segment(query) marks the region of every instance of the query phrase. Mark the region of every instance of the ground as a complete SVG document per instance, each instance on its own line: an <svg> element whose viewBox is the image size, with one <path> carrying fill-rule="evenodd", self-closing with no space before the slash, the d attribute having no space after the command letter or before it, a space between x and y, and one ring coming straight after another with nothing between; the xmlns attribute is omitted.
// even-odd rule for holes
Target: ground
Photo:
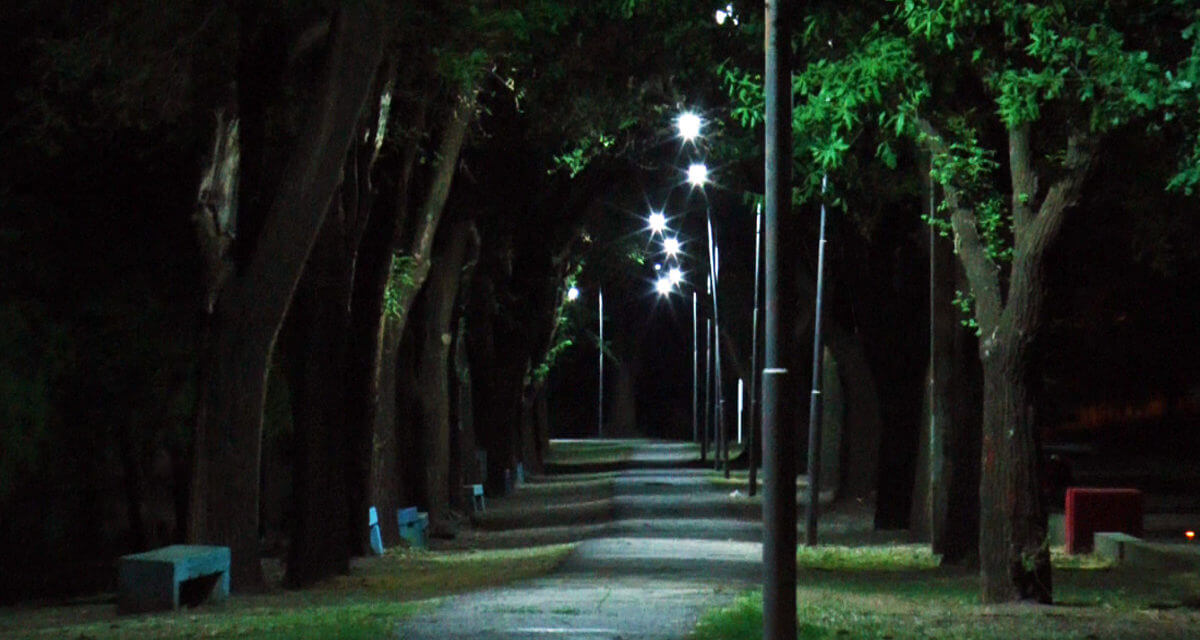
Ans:
<svg viewBox="0 0 1200 640"><path fill-rule="evenodd" d="M0 638L398 638L411 640L541 638L592 640L740 639L761 637L761 499L747 497L744 482L697 466L691 446L638 441L554 443L555 474L532 477L511 496L489 501L487 511L474 517L474 528L430 551L392 549L383 557L356 560L352 573L309 590L234 597L228 604L162 614L117 617L110 596L74 605L0 610ZM833 503L831 493L824 496L819 548L798 550L800 638L1006 638L1102 640L1132 638L1200 638L1200 579L1195 572L1114 567L1095 557L1067 557L1055 552L1055 605L980 606L977 575L969 568L942 566L926 545L909 543L905 531L874 532L868 505Z"/></svg>

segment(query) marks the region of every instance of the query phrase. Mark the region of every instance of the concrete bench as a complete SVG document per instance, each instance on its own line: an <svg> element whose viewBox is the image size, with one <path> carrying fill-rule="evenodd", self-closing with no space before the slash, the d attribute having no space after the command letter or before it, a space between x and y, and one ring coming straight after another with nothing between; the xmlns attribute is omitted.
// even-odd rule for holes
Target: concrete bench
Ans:
<svg viewBox="0 0 1200 640"><path fill-rule="evenodd" d="M123 556L118 560L118 610L122 612L137 612L179 608L182 599L185 604L194 605L206 600L218 601L228 597L230 588L230 552L229 547L192 545L173 545L146 552Z"/></svg>
<svg viewBox="0 0 1200 640"><path fill-rule="evenodd" d="M428 513L419 512L416 507L398 509L397 516L400 536L415 548L425 548L427 543Z"/></svg>
<svg viewBox="0 0 1200 640"><path fill-rule="evenodd" d="M371 505L368 512L369 540L370 548L375 555L381 555L385 552L381 535L380 524L376 507Z"/></svg>
<svg viewBox="0 0 1200 640"><path fill-rule="evenodd" d="M1097 488L1071 487L1066 490L1064 523L1066 548L1069 554L1083 553L1092 550L1094 533L1099 531L1124 533L1137 537L1143 536L1143 511L1144 497L1140 490L1129 488Z"/></svg>
<svg viewBox="0 0 1200 640"><path fill-rule="evenodd" d="M471 505L474 513L482 513L485 509L485 498L482 484L471 484L463 487L463 489L468 501Z"/></svg>

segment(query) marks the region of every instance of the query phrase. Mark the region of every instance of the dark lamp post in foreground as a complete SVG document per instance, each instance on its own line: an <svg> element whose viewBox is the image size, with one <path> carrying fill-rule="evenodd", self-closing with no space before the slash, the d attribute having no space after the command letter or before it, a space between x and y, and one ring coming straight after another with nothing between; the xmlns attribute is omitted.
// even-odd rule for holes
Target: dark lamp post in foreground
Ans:
<svg viewBox="0 0 1200 640"><path fill-rule="evenodd" d="M787 371L783 366L780 345L781 329L778 293L779 279L778 268L780 248L778 233L780 217L789 215L792 148L791 126L792 108L790 55L791 35L789 21L793 5L782 0L765 0L764 139L765 160L764 299L765 307L762 423L763 427L764 477L763 513L764 527L763 640L795 640L797 635L796 586L796 476L795 443L790 430L780 419L780 394Z"/></svg>

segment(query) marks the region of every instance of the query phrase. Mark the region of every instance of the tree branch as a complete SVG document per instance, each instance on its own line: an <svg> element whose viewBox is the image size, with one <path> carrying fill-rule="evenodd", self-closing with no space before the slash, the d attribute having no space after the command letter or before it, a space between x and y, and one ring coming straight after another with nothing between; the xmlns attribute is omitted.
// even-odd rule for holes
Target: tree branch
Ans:
<svg viewBox="0 0 1200 640"><path fill-rule="evenodd" d="M1014 237L1014 254L1009 296L1013 303L1005 310L1006 315L1021 314L1025 316L1022 325L1034 329L1040 319L1040 308L1044 293L1039 279L1045 252L1057 237L1065 221L1067 211L1077 203L1085 180L1095 157L1097 140L1088 132L1073 127L1069 135L1063 174L1049 189L1035 217L1023 233Z"/></svg>
<svg viewBox="0 0 1200 640"><path fill-rule="evenodd" d="M954 235L954 250L963 266L975 298L975 317L981 331L986 333L994 330L1000 320L1003 304L998 274L1000 268L988 255L979 233L976 215L972 209L962 204L958 187L952 184L942 184L944 196L951 213L951 224ZM936 155L947 155L949 150L940 132L926 119L919 117L916 121L930 152Z"/></svg>
<svg viewBox="0 0 1200 640"><path fill-rule="evenodd" d="M1038 187L1038 177L1031 164L1030 135L1031 123L1022 123L1009 131L1009 160L1012 189L1012 208L1014 237L1018 238L1023 235L1033 217L1033 210L1031 204L1034 200Z"/></svg>

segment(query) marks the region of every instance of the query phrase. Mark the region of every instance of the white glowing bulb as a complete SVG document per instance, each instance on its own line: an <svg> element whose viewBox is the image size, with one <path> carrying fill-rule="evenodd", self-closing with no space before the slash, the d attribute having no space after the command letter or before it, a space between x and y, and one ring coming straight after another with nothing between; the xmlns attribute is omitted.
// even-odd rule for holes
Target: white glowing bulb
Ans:
<svg viewBox="0 0 1200 640"><path fill-rule="evenodd" d="M715 13L715 20L718 25L723 25L727 19L728 15L724 10L718 9Z"/></svg>
<svg viewBox="0 0 1200 640"><path fill-rule="evenodd" d="M655 283L655 290L660 295L666 295L670 293L674 285L672 283L669 277L660 277Z"/></svg>
<svg viewBox="0 0 1200 640"><path fill-rule="evenodd" d="M678 116L676 123L680 137L689 142L699 136L701 127L701 120L698 115L689 111Z"/></svg>
<svg viewBox="0 0 1200 640"><path fill-rule="evenodd" d="M663 245L665 253L669 256L674 256L678 254L681 248L681 244L677 237L669 237L663 239Z"/></svg>
<svg viewBox="0 0 1200 640"><path fill-rule="evenodd" d="M702 163L694 163L689 166L687 172L687 181L694 186L703 186L707 181L708 171L706 165Z"/></svg>
<svg viewBox="0 0 1200 640"><path fill-rule="evenodd" d="M574 301L578 299L580 295L580 292L578 288L574 286L569 288L567 293L567 297L569 301Z"/></svg>
<svg viewBox="0 0 1200 640"><path fill-rule="evenodd" d="M672 285L678 285L682 282L683 278L683 273L679 267L673 267L669 270L667 278Z"/></svg>
<svg viewBox="0 0 1200 640"><path fill-rule="evenodd" d="M648 220L650 228L653 233L662 233L666 228L666 216L661 212L652 212L650 215Z"/></svg>

